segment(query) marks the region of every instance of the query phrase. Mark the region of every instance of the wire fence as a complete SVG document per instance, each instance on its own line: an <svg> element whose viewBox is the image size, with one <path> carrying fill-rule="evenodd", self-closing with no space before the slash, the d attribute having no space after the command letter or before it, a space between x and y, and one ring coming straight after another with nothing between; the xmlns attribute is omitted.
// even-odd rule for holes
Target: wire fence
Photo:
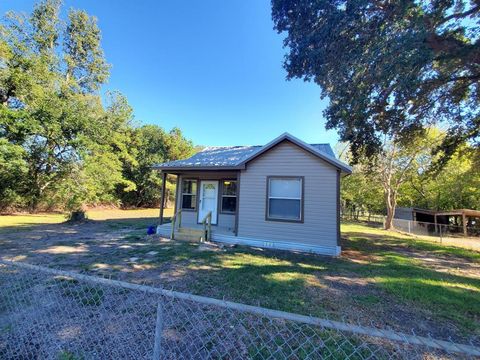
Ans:
<svg viewBox="0 0 480 360"><path fill-rule="evenodd" d="M346 221L354 221L372 223L382 224L383 226L385 219L385 215L374 214L366 212L342 212L341 215L341 220Z"/></svg>
<svg viewBox="0 0 480 360"><path fill-rule="evenodd" d="M402 232L421 237L422 239L440 243L446 245L453 245L476 250L480 250L480 234L476 228L459 226L451 224L438 224L400 219L393 219L393 224L395 229Z"/></svg>
<svg viewBox="0 0 480 360"><path fill-rule="evenodd" d="M379 359L472 358L480 356L480 348L470 344L462 344L339 322L229 302L151 287L36 266L18 262L0 261L0 358L5 359L238 359Z"/></svg>
<svg viewBox="0 0 480 360"><path fill-rule="evenodd" d="M445 245L455 246L480 251L480 228L477 223L476 226L469 226L465 227L453 224L445 224L425 222L394 218L393 225L395 230L415 236L419 237L423 240L439 243ZM384 227L386 218L384 215L372 214L365 212L360 212L352 213L346 212L341 214L341 221L363 222Z"/></svg>

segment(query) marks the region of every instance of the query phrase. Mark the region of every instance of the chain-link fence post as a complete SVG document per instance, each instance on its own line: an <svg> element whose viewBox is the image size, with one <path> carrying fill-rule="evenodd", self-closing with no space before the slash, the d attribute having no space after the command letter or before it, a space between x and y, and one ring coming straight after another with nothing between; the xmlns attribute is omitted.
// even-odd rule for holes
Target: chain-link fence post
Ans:
<svg viewBox="0 0 480 360"><path fill-rule="evenodd" d="M161 355L161 342L163 327L163 313L161 300L159 300L157 307L156 322L155 331L153 356L153 360L159 360Z"/></svg>
<svg viewBox="0 0 480 360"><path fill-rule="evenodd" d="M5 359L134 359L259 359L355 359L362 360L383 359L387 360L436 359L471 359L480 357L480 350L475 339L456 342L409 334L387 329L286 312L153 287L27 264L0 260L0 358Z"/></svg>

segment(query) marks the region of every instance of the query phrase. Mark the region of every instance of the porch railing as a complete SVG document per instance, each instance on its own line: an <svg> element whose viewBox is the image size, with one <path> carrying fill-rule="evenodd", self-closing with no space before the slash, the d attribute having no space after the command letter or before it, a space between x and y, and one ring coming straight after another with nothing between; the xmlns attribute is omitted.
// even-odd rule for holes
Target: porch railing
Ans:
<svg viewBox="0 0 480 360"><path fill-rule="evenodd" d="M181 227L182 211L180 208L173 216L172 218L171 225L171 233L170 237L173 241L175 237L175 229L177 221L178 221L178 229L182 228Z"/></svg>
<svg viewBox="0 0 480 360"><path fill-rule="evenodd" d="M212 213L213 212L209 211L202 221L203 227L203 233L204 235L202 239L205 241L211 241L211 223Z"/></svg>

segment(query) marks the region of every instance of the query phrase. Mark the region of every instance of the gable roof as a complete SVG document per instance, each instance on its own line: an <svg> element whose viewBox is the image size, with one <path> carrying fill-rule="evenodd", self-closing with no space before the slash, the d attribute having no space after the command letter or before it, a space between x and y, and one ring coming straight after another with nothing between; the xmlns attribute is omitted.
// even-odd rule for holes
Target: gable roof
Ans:
<svg viewBox="0 0 480 360"><path fill-rule="evenodd" d="M285 133L263 146L233 146L207 147L200 152L187 159L181 160L177 160L155 165L152 168L163 170L212 170L216 169L223 170L244 169L247 163L264 153L283 141L290 141L305 150L320 158L344 172L351 173L351 168L336 158L329 144L308 144L293 136L287 133Z"/></svg>

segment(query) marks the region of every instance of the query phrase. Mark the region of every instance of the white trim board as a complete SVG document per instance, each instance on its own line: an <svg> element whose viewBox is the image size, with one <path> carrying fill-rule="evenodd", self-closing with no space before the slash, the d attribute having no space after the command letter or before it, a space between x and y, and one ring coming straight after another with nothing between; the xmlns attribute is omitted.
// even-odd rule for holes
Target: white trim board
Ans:
<svg viewBox="0 0 480 360"><path fill-rule="evenodd" d="M212 237L213 241L230 244L234 244L243 245L262 248L295 251L325 255L334 256L339 256L341 252L341 246L323 246L300 243L263 239L259 239L247 237L235 236L220 234L214 235Z"/></svg>
<svg viewBox="0 0 480 360"><path fill-rule="evenodd" d="M282 241L277 241L265 239L261 239L246 237L214 233L212 233L212 241L234 245L243 245L262 248L271 249L294 251L324 255L335 256L339 256L341 252L341 246L328 246L314 245L301 243ZM157 227L157 235L170 236L170 229L163 227Z"/></svg>

